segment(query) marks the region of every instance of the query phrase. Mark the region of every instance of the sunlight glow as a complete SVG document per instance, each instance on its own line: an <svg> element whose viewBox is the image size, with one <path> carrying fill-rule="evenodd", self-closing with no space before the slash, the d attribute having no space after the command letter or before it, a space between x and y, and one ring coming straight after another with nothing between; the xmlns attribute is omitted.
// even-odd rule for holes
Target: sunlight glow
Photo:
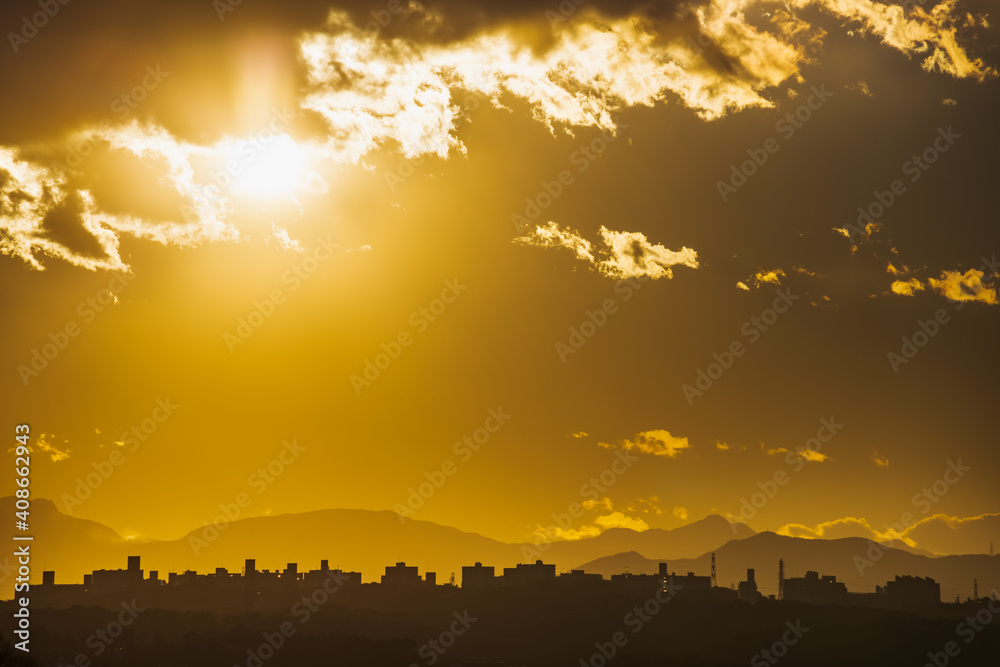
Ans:
<svg viewBox="0 0 1000 667"><path fill-rule="evenodd" d="M288 134L282 134L268 138L258 137L237 141L227 148L226 155L226 168L232 176L230 191L237 194L267 197L290 194L301 181L304 171L304 152Z"/></svg>

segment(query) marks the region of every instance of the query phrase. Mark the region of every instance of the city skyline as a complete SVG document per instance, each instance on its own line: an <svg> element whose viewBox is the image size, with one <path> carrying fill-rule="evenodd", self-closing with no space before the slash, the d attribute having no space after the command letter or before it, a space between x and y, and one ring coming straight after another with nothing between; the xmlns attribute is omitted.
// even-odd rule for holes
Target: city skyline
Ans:
<svg viewBox="0 0 1000 667"><path fill-rule="evenodd" d="M477 590L555 583L582 586L606 584L668 590L673 594L698 595L720 590L736 593L740 601L753 604L764 598L821 604L871 603L894 604L903 609L943 603L940 586L933 578L897 574L894 579L876 587L875 593L851 593L837 577L806 569L803 577L784 577L784 559L777 562L778 594L763 595L758 591L755 568L746 568L746 580L726 586L716 584L714 573L716 555L712 553L712 575L680 574L668 570L668 562L659 561L656 574L622 572L607 577L578 568L557 573L556 566L540 560L505 568L498 576L494 567L479 563L463 566L461 578L456 580L454 572L446 583L437 584L436 572L426 571L422 578L417 567L403 561L387 566L379 581L365 583L393 587L430 587L439 585ZM230 572L223 566L203 575L193 570L170 572L165 580L153 569L145 578L140 556L128 556L127 569L97 570L84 576L83 582L56 582L56 571L45 571L35 593L49 604L66 604L67 599L84 600L79 595L126 594L133 592L164 592L163 585L179 591L202 584L223 591L234 591L231 581L242 581L242 590L252 592L280 590L275 586L292 587L301 584L325 585L325 579L333 579L337 586L362 586L362 573L330 568L328 560L321 560L318 569L299 572L297 563L290 562L281 570L257 570L256 559L247 558L241 572ZM219 600L210 597L202 599L206 607L216 606ZM967 597L964 602L978 601L978 585L974 584L975 594ZM983 597L997 600L999 594L994 587ZM956 596L955 603L961 603L960 596Z"/></svg>

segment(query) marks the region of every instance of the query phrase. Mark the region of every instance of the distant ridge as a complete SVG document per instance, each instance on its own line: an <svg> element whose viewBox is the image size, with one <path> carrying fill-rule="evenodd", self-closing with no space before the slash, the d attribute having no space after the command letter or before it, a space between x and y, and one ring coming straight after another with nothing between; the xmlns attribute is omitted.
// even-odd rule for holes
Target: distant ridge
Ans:
<svg viewBox="0 0 1000 667"><path fill-rule="evenodd" d="M797 538L778 535L772 532L763 532L744 539L731 541L716 549L719 586L728 586L745 578L747 568L754 568L756 581L762 593L777 594L777 560L785 559L785 577L802 577L808 569L836 577L846 584L850 592L874 592L875 587L902 574L933 578L941 584L943 601L953 601L957 594L963 600L971 596L973 579L978 579L980 595L989 595L992 589L1000 590L1000 557L979 554L929 557L903 548L886 548L862 538L851 537L832 540ZM606 576L626 570L635 573L653 573L657 571L659 560L646 558L634 550L579 564L581 569ZM671 572L706 574L710 571L710 553L697 558L677 560L667 563Z"/></svg>
<svg viewBox="0 0 1000 667"><path fill-rule="evenodd" d="M319 560L329 560L330 566L363 573L364 581L377 581L387 565L403 560L425 571L437 572L439 582L447 582L453 571L460 580L462 566L480 562L498 569L539 558L555 565L559 571L580 568L607 575L624 571L655 571L658 561L666 560L673 571L709 574L709 552L717 552L720 584L743 579L746 567L758 567L762 590L768 590L779 557L785 558L788 576L799 576L810 568L843 578L852 590L871 589L896 573L929 574L942 582L943 591L971 589L971 578L978 576L981 591L1000 586L993 562L976 556L932 558L893 549L862 577L858 577L850 556L864 553L870 544L865 540L809 540L761 533L714 515L672 530L655 529L639 532L624 528L612 528L593 538L539 544L511 544L439 524L411 519L401 522L394 511L336 509L237 519L213 532L202 527L175 541L129 541L100 523L65 515L48 499L32 499L31 522L34 537L33 580L40 580L42 570L55 570L57 583L78 583L90 570L124 568L127 555L140 555L144 571L158 570L161 576L190 569L206 573L220 566L239 573L246 558L255 558L259 569L282 569L289 561L298 563L300 571L318 568ZM0 597L11 598L13 586L11 563L0 560ZM0 498L0 508L13 514L13 497ZM12 527L5 532L9 541Z"/></svg>

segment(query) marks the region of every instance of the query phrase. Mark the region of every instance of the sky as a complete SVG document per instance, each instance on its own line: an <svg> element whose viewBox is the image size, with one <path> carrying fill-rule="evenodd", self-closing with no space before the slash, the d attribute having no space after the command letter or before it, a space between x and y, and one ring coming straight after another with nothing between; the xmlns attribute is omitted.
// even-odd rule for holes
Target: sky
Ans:
<svg viewBox="0 0 1000 667"><path fill-rule="evenodd" d="M975 529L1000 511L995 421L1000 230L995 224L999 39L991 4L983 0L891 3L857 0L638 2L275 2L71 3L10 1L0 10L5 42L0 50L0 241L4 422L32 427L32 492L75 516L104 523L126 536L173 540L206 523L246 491L253 500L240 517L337 508L388 510L505 540L580 539L613 527L673 528L715 513L762 530L806 537L900 537L948 552L948 530Z"/></svg>

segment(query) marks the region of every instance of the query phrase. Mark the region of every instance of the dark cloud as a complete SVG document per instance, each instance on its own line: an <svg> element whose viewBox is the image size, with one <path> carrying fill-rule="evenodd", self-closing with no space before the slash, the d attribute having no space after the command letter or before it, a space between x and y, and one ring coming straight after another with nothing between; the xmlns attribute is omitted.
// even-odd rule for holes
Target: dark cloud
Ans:
<svg viewBox="0 0 1000 667"><path fill-rule="evenodd" d="M502 23L518 23L521 37L542 49L551 38L546 11L574 18L575 13L598 11L607 18L638 14L660 19L672 17L684 3L587 1L579 8L570 0L560 3L435 1L423 3L429 13L443 17L440 21L428 20L426 12L390 13L388 2L331 3L313 0L291 3L243 2L220 14L217 7L229 5L200 0L154 3L109 0L59 5L59 11L36 30L30 23L40 6L32 0L15 0L0 7L0 25L6 37L0 52L0 87L7 101L0 110L0 144L48 141L87 124L119 120L122 107L114 102L142 84L148 66L170 73L161 91L152 91L126 118L154 118L184 139L207 142L226 132L253 129L270 109L249 109L240 87L255 78L277 74L269 104L292 104L306 82L298 58L297 38L304 32L322 29L331 10L344 10L357 25L385 38L404 37L439 43L462 39L486 27ZM26 43L17 35L28 35Z"/></svg>
<svg viewBox="0 0 1000 667"><path fill-rule="evenodd" d="M103 245L87 228L84 223L83 215L85 208L80 195L74 192L70 194L61 202L53 206L44 217L41 232L42 236L59 244L75 255L98 260L108 258L107 253Z"/></svg>

